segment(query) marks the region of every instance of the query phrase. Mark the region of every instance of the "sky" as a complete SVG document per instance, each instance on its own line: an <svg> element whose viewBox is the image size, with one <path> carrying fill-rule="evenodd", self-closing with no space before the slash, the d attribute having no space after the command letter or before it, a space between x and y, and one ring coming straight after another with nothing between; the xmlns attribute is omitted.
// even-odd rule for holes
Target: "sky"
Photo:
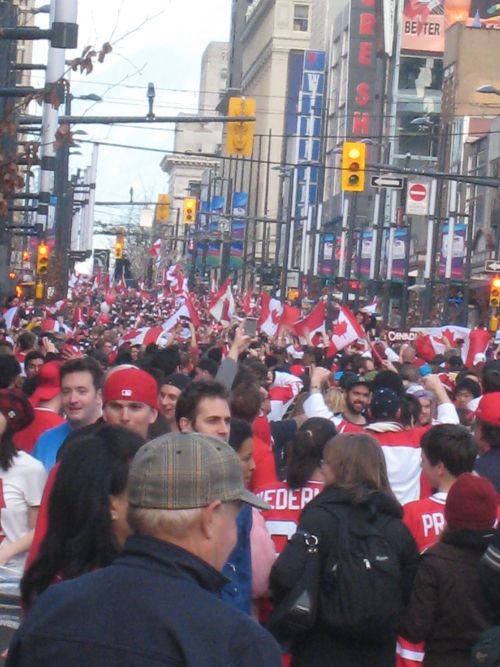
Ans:
<svg viewBox="0 0 500 667"><path fill-rule="evenodd" d="M196 113L202 53L210 41L227 41L229 37L231 0L78 0L79 49L67 52L67 59L78 57L85 46L100 47L108 40L114 48L101 65L97 62L90 76L71 71L71 93L76 96L93 93L101 96L104 101L95 103L74 99L72 103L72 115L132 115L143 116L149 111L146 94L148 82L154 82L156 93L153 109L157 116L176 115L181 112ZM100 145L98 158L96 201L128 201L130 188L134 189L134 201L155 201L159 193L167 191L167 175L159 168L163 153L132 150ZM88 135L77 135L75 139L132 145L140 147L167 150L173 148L173 125L157 124L153 126L122 126L84 125L73 129L83 129ZM95 219L112 224L121 223L129 214L131 206L121 208L96 206ZM83 154L71 156L70 171L90 165L92 144L82 142L76 150ZM45 62L40 41L33 61ZM47 28L48 16L41 14L37 16L37 25ZM34 80L33 86L43 85L43 78ZM38 0L37 7L48 3Z"/></svg>

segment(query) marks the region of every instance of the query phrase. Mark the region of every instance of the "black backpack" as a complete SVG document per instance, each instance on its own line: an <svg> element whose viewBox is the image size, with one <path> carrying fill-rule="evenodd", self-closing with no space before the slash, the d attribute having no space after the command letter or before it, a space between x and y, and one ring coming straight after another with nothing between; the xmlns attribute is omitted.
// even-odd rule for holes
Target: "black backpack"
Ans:
<svg viewBox="0 0 500 667"><path fill-rule="evenodd" d="M326 555L320 586L318 612L318 621L340 637L366 642L384 643L395 638L402 604L401 581L401 571L398 556L380 530L391 518L386 515L366 512L366 507L320 506L338 519L338 533L331 551Z"/></svg>

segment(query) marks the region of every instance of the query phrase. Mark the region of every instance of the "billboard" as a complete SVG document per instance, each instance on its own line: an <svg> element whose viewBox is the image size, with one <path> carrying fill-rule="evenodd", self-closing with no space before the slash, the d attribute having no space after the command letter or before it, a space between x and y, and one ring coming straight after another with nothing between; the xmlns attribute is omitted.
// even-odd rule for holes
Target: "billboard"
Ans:
<svg viewBox="0 0 500 667"><path fill-rule="evenodd" d="M444 49L445 30L455 23L461 22L473 27L500 28L500 3L496 3L491 0L428 0L424 2L420 0L405 0L402 25L401 48L407 50L442 53Z"/></svg>
<svg viewBox="0 0 500 667"><path fill-rule="evenodd" d="M405 0L403 15L401 43L401 49L408 50L443 53L444 49L444 36L445 28L444 5L444 0L430 0L426 3L422 3L421 0Z"/></svg>

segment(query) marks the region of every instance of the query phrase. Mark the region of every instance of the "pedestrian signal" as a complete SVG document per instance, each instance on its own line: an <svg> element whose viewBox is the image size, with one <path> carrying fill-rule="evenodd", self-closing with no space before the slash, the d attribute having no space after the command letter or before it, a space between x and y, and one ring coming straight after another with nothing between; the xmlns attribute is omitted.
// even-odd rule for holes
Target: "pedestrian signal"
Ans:
<svg viewBox="0 0 500 667"><path fill-rule="evenodd" d="M363 191L365 187L365 174L366 152L366 145L361 142L344 142L342 154L342 172L341 185L343 191L359 192Z"/></svg>
<svg viewBox="0 0 500 667"><path fill-rule="evenodd" d="M496 308L500 306L500 276L495 276L491 281L490 289L489 304L491 307Z"/></svg>

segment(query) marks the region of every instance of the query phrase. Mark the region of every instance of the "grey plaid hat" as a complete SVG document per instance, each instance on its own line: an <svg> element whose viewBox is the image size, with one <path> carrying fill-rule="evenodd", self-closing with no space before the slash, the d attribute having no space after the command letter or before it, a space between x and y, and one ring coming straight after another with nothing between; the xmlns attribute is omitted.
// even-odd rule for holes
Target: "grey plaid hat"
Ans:
<svg viewBox="0 0 500 667"><path fill-rule="evenodd" d="M261 509L270 509L269 505L255 495L245 489L240 461L238 456L228 444L216 437L195 433L186 434L178 433L170 433L159 437L143 445L134 457L130 468L128 484L129 506L147 509L189 509L207 506L216 499L225 502L238 500Z"/></svg>

